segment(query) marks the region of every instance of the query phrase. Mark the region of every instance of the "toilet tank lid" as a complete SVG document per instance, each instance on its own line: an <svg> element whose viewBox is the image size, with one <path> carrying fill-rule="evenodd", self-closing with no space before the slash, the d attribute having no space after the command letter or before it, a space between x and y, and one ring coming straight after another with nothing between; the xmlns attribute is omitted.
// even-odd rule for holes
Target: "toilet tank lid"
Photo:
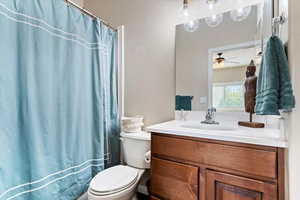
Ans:
<svg viewBox="0 0 300 200"><path fill-rule="evenodd" d="M151 139L151 134L147 132L141 131L139 132L131 133L127 133L123 132L121 133L121 137L126 138L134 139L139 140L143 140L150 141Z"/></svg>

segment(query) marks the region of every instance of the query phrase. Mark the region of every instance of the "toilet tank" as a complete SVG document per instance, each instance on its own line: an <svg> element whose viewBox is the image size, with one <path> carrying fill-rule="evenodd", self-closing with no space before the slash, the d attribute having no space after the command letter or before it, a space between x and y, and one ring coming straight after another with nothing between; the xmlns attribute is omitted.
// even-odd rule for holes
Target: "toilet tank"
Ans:
<svg viewBox="0 0 300 200"><path fill-rule="evenodd" d="M124 133L124 131L121 135L122 153L125 164L129 165L129 166L141 169L146 169L150 168L150 152L151 134L146 132L128 133Z"/></svg>

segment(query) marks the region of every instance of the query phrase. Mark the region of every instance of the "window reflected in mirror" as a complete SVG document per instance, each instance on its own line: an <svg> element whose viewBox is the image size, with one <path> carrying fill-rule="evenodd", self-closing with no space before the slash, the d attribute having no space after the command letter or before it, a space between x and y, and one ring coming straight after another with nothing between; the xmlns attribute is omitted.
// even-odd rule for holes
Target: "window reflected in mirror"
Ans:
<svg viewBox="0 0 300 200"><path fill-rule="evenodd" d="M217 110L224 111L244 111L244 84L246 68L252 60L255 60L258 68L260 64L259 53L260 49L258 45L253 44L253 47L251 43L238 44L236 48L232 46L227 51L225 47L221 47L222 51L214 50L212 61L212 66L213 70L212 77L213 75L212 86L212 104Z"/></svg>

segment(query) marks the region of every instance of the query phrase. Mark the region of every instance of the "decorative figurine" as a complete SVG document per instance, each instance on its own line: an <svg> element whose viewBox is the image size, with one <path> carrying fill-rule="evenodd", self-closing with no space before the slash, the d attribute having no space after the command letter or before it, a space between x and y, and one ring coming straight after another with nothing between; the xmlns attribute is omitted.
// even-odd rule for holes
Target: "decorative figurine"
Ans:
<svg viewBox="0 0 300 200"><path fill-rule="evenodd" d="M253 60L251 60L251 62L249 66L247 68L246 75L246 79L244 84L245 88L245 93L244 97L245 101L245 111L249 113L250 113L250 118L249 122L239 122L239 125L253 128L264 128L264 123L261 123L253 122L253 114L255 113L256 97L256 96L257 76L255 75L256 69L256 67Z"/></svg>

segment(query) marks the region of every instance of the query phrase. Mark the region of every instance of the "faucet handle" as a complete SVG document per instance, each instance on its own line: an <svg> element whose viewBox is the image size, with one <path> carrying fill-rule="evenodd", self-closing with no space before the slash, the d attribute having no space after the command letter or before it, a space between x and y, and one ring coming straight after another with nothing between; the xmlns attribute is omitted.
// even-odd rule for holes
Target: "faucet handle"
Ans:
<svg viewBox="0 0 300 200"><path fill-rule="evenodd" d="M205 117L205 121L204 121L200 123L209 124L219 124L219 123L215 121L215 118L216 108L212 107L210 108L208 108L207 113Z"/></svg>
<svg viewBox="0 0 300 200"><path fill-rule="evenodd" d="M213 113L217 111L216 108L212 107L210 108L208 108L208 113Z"/></svg>

